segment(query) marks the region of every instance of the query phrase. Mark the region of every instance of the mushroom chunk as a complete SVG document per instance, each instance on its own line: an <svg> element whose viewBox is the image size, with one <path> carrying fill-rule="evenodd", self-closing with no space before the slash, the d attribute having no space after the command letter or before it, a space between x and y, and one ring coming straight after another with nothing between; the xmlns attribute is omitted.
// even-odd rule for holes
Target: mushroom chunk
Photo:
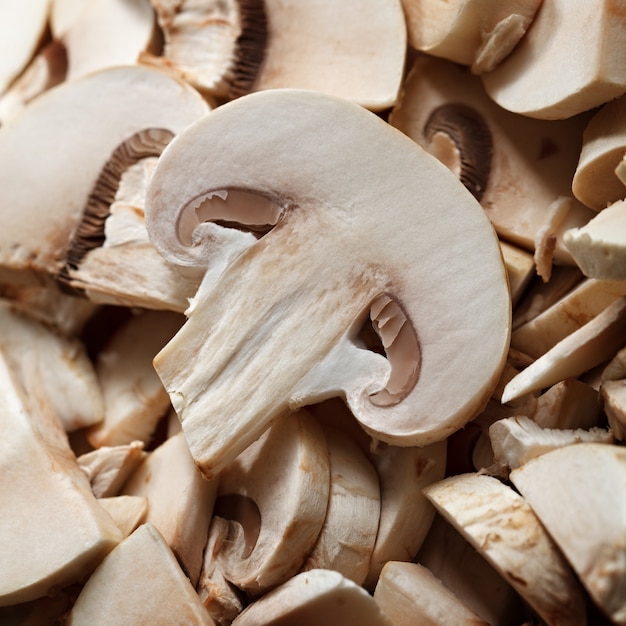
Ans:
<svg viewBox="0 0 626 626"><path fill-rule="evenodd" d="M489 398L504 366L510 334L511 307L506 275L495 233L479 204L448 169L376 115L348 101L315 92L279 89L248 95L220 107L176 137L159 159L147 193L146 224L154 246L172 263L197 266L225 255L224 228L214 223L200 224L195 209L205 197L239 188L273 200L282 211L275 227L229 262L220 274L208 272L195 298L188 321L154 360L155 367L170 395L197 464L208 477L218 472L285 411L343 394L356 418L373 437L395 445L425 445L445 438L477 414ZM381 338L388 358L362 347L358 336L368 312ZM440 372L463 383L449 388Z"/></svg>

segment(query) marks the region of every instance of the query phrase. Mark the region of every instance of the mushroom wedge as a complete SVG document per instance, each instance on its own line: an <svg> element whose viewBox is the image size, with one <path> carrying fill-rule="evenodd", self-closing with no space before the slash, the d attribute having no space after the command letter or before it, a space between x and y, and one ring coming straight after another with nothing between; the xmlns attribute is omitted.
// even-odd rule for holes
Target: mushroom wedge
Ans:
<svg viewBox="0 0 626 626"><path fill-rule="evenodd" d="M210 478L288 410L343 394L354 416L373 437L395 445L424 445L443 439L473 417L487 401L503 369L509 340L511 308L506 276L495 233L480 206L448 169L374 114L348 101L307 90L273 90L252 94L223 105L179 135L159 159L146 196L146 224L153 244L170 262L189 266L210 265L182 328L153 362L169 393L198 466ZM256 194L260 201L248 203L248 225L263 218L272 204L275 227L232 258L224 226L208 221L227 204L233 189L233 201ZM361 347L358 337L368 312L385 348L387 358ZM463 381L450 389L444 380Z"/></svg>
<svg viewBox="0 0 626 626"><path fill-rule="evenodd" d="M618 50L622 49L625 20L623 5L615 0L546 0L542 4L525 36L510 55L492 71L481 75L488 94L503 108L524 115L545 119L563 119L594 108L619 96L626 92L626 73ZM575 37L572 33L584 33L584 37Z"/></svg>
<svg viewBox="0 0 626 626"><path fill-rule="evenodd" d="M552 451L528 462L518 469L511 472L510 479L527 501L570 563L595 602L615 624L626 625L626 449L621 446L592 443L581 443Z"/></svg>

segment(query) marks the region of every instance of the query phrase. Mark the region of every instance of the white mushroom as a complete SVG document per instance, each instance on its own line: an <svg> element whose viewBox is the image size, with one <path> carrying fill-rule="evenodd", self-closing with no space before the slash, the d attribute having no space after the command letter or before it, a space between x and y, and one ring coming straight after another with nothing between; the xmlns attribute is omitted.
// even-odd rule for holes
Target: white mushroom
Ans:
<svg viewBox="0 0 626 626"><path fill-rule="evenodd" d="M450 477L427 487L424 492L438 510L501 574L541 617L549 625L586 624L585 598L582 590L564 558L556 547L527 502L512 489L497 479L489 476L476 474L463 474Z"/></svg>
<svg viewBox="0 0 626 626"><path fill-rule="evenodd" d="M160 158L147 193L146 222L152 242L168 260L181 264L226 267L221 273L209 269L192 306L189 320L153 362L181 419L194 458L208 477L218 472L286 410L344 394L351 411L373 437L395 445L425 445L442 439L472 418L487 401L503 367L509 340L510 298L497 239L481 207L446 168L375 115L354 104L315 92L275 89L246 96L222 106L178 136ZM219 199L205 200L230 189L250 191L275 204L278 223L273 230L232 259L221 225L203 222ZM358 347L356 336L369 311L388 358ZM441 393L443 371L463 382ZM211 166L199 173L196 165L209 158ZM249 203L250 221L257 207Z"/></svg>
<svg viewBox="0 0 626 626"><path fill-rule="evenodd" d="M511 481L523 495L572 566L593 599L615 624L626 624L626 449L620 446L591 443L582 443L552 451L530 461L510 474Z"/></svg>
<svg viewBox="0 0 626 626"><path fill-rule="evenodd" d="M111 517L122 533L123 538L128 537L140 525L144 522L148 511L149 503L147 497L135 496L112 496L104 498L98 498L98 503Z"/></svg>
<svg viewBox="0 0 626 626"><path fill-rule="evenodd" d="M83 587L67 619L68 626L89 626L96 624L103 626L118 626L122 624L148 624L159 626L183 623L190 626L213 626L213 622L200 601L193 587L181 569L168 545L155 527L150 524L143 524L105 558Z"/></svg>
<svg viewBox="0 0 626 626"><path fill-rule="evenodd" d="M530 253L517 246L510 244L505 241L501 241L500 245L509 281L512 303L515 306L530 283L536 271L534 259Z"/></svg>

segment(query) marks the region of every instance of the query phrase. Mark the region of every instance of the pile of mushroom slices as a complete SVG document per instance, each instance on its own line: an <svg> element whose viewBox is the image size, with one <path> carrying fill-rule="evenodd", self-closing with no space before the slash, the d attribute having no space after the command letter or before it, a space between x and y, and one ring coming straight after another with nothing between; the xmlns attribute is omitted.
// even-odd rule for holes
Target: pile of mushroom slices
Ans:
<svg viewBox="0 0 626 626"><path fill-rule="evenodd" d="M298 0L136 0L34 0L0 9L0 165L0 550L0 623L24 626L55 624L350 624L626 625L626 67L623 63L626 3L606 0L347 0L326 2Z"/></svg>

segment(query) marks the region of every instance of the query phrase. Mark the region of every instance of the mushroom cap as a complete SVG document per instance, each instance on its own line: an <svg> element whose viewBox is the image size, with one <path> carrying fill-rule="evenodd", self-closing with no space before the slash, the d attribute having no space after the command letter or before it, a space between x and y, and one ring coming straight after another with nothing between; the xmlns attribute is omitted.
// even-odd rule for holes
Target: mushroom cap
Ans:
<svg viewBox="0 0 626 626"><path fill-rule="evenodd" d="M442 439L473 417L486 403L500 376L509 342L511 305L504 265L495 233L479 204L448 169L378 117L353 103L312 91L276 89L252 94L220 107L173 140L160 157L146 197L146 224L152 243L172 264L210 266L185 326L155 359L155 366L169 392L199 466L211 473L262 433L270 421L285 410L333 396L344 394L353 413L372 436L399 445L423 445ZM278 224L258 241L244 244L230 260L226 230L215 223L200 224L218 200L204 200L230 190L243 190L269 200L277 207ZM357 333L369 310L390 360L358 346ZM212 273L211 264L225 269ZM450 387L445 380L463 381Z"/></svg>

